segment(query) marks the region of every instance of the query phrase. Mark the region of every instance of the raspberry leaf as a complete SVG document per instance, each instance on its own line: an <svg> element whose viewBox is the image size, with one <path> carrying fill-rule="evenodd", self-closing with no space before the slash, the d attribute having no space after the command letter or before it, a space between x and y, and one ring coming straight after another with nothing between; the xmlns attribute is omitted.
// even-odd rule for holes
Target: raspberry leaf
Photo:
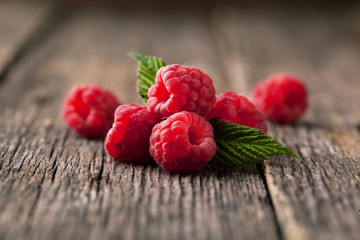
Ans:
<svg viewBox="0 0 360 240"><path fill-rule="evenodd" d="M128 55L138 62L138 67L137 71L138 75L137 89L140 96L144 101L146 103L148 99L148 90L155 82L156 73L161 67L166 66L166 63L160 59L156 57L152 56L147 56L135 53L131 53Z"/></svg>
<svg viewBox="0 0 360 240"><path fill-rule="evenodd" d="M257 163L267 159L267 157L274 155L283 155L298 158L289 148L284 146L276 140L259 129L253 128L246 126L227 122L223 122L218 119L211 119L209 121L213 127L215 141L217 144L217 151L210 163L211 165L219 167L227 167L236 168L246 164Z"/></svg>

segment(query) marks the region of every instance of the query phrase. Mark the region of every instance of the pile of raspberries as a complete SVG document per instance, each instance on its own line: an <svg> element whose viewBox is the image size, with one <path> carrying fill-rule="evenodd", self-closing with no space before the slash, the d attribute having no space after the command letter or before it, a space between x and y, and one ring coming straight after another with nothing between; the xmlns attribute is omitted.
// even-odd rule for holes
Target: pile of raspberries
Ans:
<svg viewBox="0 0 360 240"><path fill-rule="evenodd" d="M147 106L141 106L137 104L123 104L109 91L94 84L73 87L66 98L63 105L63 117L68 126L82 136L89 138L102 138L106 136L104 146L107 153L112 157L120 161L129 162L150 162L155 160L160 167L174 173L188 173L198 170L207 164L216 152L217 146L214 139L213 128L207 119L218 118L224 121L260 129L266 133L267 131L266 119L275 123L285 124L294 122L301 117L307 106L307 93L304 84L299 80L292 76L285 74L274 75L256 85L252 94L253 103L244 96L230 91L216 95L212 79L205 73L195 67L174 64L160 68L156 75L155 84L149 88Z"/></svg>

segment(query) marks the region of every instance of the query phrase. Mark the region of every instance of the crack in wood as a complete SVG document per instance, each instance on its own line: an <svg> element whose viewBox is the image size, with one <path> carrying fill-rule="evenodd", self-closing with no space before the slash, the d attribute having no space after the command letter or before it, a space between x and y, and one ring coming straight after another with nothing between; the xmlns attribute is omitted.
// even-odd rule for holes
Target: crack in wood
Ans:
<svg viewBox="0 0 360 240"><path fill-rule="evenodd" d="M36 196L32 205L29 212L28 217L31 220L34 215L35 211L39 203L40 196L42 191L42 187L45 177L45 173L42 177L42 178L40 182L37 186L37 191Z"/></svg>
<svg viewBox="0 0 360 240"><path fill-rule="evenodd" d="M61 140L60 139L61 143L59 146L60 150L58 154L55 156L54 157L53 163L50 169L51 172L52 170L51 179L51 183L53 184L55 180L56 174L58 170L58 159L61 158L65 149L65 143L69 137L70 131L68 128L65 130L65 134L64 136ZM51 160L53 156L53 153L50 158ZM55 148L54 149L55 151Z"/></svg>
<svg viewBox="0 0 360 240"><path fill-rule="evenodd" d="M104 153L103 153L101 157L102 161L99 173L96 179L95 179L97 184L96 189L96 194L98 195L100 191L102 176L104 170L105 158L103 157ZM94 159L95 161L95 158Z"/></svg>
<svg viewBox="0 0 360 240"><path fill-rule="evenodd" d="M256 166L260 173L260 175L266 190L267 198L268 200L272 211L275 219L275 224L278 236L280 240L285 239L284 233L283 233L282 229L281 224L277 215L277 211L276 210L272 199L272 195L269 189L267 181L265 174L265 165L262 163L258 163L260 164L256 164Z"/></svg>

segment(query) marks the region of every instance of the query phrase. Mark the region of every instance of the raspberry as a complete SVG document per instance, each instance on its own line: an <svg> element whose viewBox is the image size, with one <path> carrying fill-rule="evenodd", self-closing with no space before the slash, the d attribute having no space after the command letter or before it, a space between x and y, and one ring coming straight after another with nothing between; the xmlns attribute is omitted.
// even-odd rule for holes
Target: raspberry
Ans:
<svg viewBox="0 0 360 240"><path fill-rule="evenodd" d="M62 114L64 119L68 126L82 136L89 138L99 138L104 137L111 126L113 121L113 115L116 108L120 103L118 99L109 91L100 87L100 86L93 84L87 84L89 85L78 86L74 86L70 91L63 104Z"/></svg>
<svg viewBox="0 0 360 240"><path fill-rule="evenodd" d="M147 102L147 106L149 110L158 114L164 117L167 117L177 112L184 111L194 112L202 116L204 116L210 112L212 106L215 102L215 90L213 86L212 79L206 74L197 68L184 65L179 65L176 64L163 67L158 70L156 77L155 84L149 88L148 94L149 98Z"/></svg>
<svg viewBox="0 0 360 240"><path fill-rule="evenodd" d="M257 84L253 90L252 96L255 106L264 113L268 120L275 123L286 124L294 122L300 118L307 108L307 91L305 85L298 79L292 76L285 74L279 74L268 77L269 78Z"/></svg>
<svg viewBox="0 0 360 240"><path fill-rule="evenodd" d="M195 113L185 111L174 114L165 120L154 126L150 140L150 152L156 162L164 169L176 173L188 173L198 170L209 162L215 153L217 148L214 139L213 129L210 123L208 122L202 117Z"/></svg>
<svg viewBox="0 0 360 240"><path fill-rule="evenodd" d="M224 121L245 125L250 127L257 128L267 133L267 126L265 122L265 118L262 113L258 111L254 105L244 96L230 91L226 92L216 95L216 103L211 112L206 117L207 119L218 118Z"/></svg>
<svg viewBox="0 0 360 240"><path fill-rule="evenodd" d="M157 115L148 111L146 107L135 104L130 104L126 105L122 105L117 108L115 112L115 119L112 127L108 133L104 144L106 152L113 157L123 161L142 162L153 161L153 160L149 152L149 140L153 126L162 120Z"/></svg>

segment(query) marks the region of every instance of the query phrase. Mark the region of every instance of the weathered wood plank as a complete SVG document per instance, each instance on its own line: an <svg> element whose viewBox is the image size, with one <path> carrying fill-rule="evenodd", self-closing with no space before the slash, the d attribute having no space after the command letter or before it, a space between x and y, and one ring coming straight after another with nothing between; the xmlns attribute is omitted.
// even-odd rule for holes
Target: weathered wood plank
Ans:
<svg viewBox="0 0 360 240"><path fill-rule="evenodd" d="M358 128L360 121L360 85L358 64L360 60L360 52L358 47L359 31L359 7L352 7L318 11L305 8L258 8L248 9L220 8L214 12L213 19L214 32L221 52L224 59L228 58L226 67L233 76L232 86L238 91L248 93L256 82L274 73L281 72L288 72L300 77L307 83L310 93L310 108L304 118L298 123L292 126L271 126L270 133L290 147L301 157L300 161L283 157L274 157L263 165L267 184L280 226L283 237L287 239L355 239L359 238L360 213L360 150L359 146L360 138Z"/></svg>
<svg viewBox="0 0 360 240"><path fill-rule="evenodd" d="M11 66L11 65L23 50L31 38L40 28L44 24L43 20L48 13L50 9L47 4L26 3L22 3L11 1L2 1L0 4L0 75L0 81L4 74Z"/></svg>
<svg viewBox="0 0 360 240"><path fill-rule="evenodd" d="M170 174L153 165L137 165L114 163L104 152L102 142L86 140L66 129L60 114L61 102L69 88L75 84L94 82L111 89L125 102L140 102L135 91L136 65L126 54L130 51L135 51L162 56L169 63L186 63L208 68L209 74L215 78L218 89L227 89L228 85L222 72L209 28L209 12L176 8L137 12L124 11L109 13L80 11L59 27L49 39L23 59L9 75L0 91L0 124L1 128L0 143L1 164L0 169L0 238L5 239L44 239L122 238L134 239L274 239L279 237L275 216L261 175L255 165L237 170L221 170L207 169L193 175Z"/></svg>

